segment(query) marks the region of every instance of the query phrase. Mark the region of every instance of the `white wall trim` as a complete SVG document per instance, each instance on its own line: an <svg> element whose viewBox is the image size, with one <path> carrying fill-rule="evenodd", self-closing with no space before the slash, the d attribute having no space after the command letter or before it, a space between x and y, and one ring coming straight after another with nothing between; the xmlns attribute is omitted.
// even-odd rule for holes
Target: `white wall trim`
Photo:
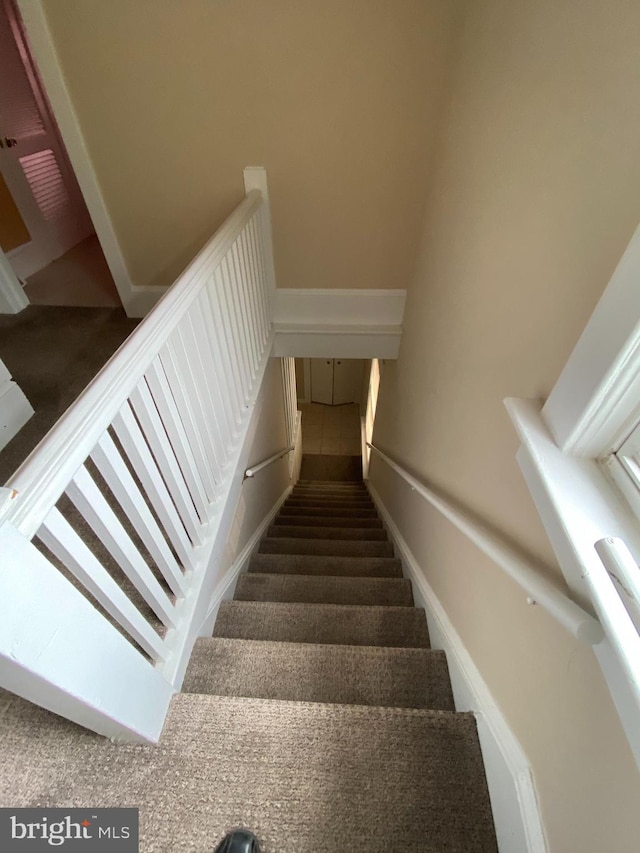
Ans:
<svg viewBox="0 0 640 853"><path fill-rule="evenodd" d="M474 711L477 722L500 853L549 853L530 762L440 602L421 569L419 564L372 484L368 481L369 490L414 586L414 596L417 606L425 606L432 646L446 651L457 711Z"/></svg>
<svg viewBox="0 0 640 853"><path fill-rule="evenodd" d="M121 300L128 316L142 316L138 304L147 304L158 298L158 291L163 288L150 288L146 295L147 288L135 288L131 280L100 186L62 71L41 0L18 0L19 9L28 34L33 56L38 68L67 152ZM145 291L144 300L138 292Z"/></svg>
<svg viewBox="0 0 640 853"><path fill-rule="evenodd" d="M640 226L632 237L605 290L549 397L543 409L544 418L559 447L565 452L587 457L600 457L614 451L640 417L640 289L637 284L640 271Z"/></svg>
<svg viewBox="0 0 640 853"><path fill-rule="evenodd" d="M397 359L401 340L402 330L400 326L376 327L335 325L331 326L302 325L297 327L275 324L274 356L283 357L360 359Z"/></svg>
<svg viewBox="0 0 640 853"><path fill-rule="evenodd" d="M351 326L377 327L398 326L402 325L407 290L381 289L293 289L279 288L276 292L274 319L274 324L289 327L302 325Z"/></svg>
<svg viewBox="0 0 640 853"><path fill-rule="evenodd" d="M0 314L17 314L29 305L29 301L24 292L6 254L0 249Z"/></svg>

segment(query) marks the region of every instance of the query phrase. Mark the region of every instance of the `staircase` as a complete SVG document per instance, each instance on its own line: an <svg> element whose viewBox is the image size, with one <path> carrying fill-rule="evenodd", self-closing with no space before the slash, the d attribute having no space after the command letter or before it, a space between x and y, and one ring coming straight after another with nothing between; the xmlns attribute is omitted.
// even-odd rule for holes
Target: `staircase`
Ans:
<svg viewBox="0 0 640 853"><path fill-rule="evenodd" d="M424 611L413 606L412 593L363 482L299 481L237 585L234 599L221 604L212 637L197 639L181 693L174 696L158 746L114 744L11 694L0 694L0 806L139 806L142 851L211 851L216 841L233 826L247 826L257 833L266 853L318 853L322 851L427 851L431 853L487 853L497 849L475 721L470 713L455 713L444 653L430 649Z"/></svg>
<svg viewBox="0 0 640 853"><path fill-rule="evenodd" d="M221 604L212 637L197 640L182 691L206 697L212 708L234 709L231 725L237 739L228 754L226 796L246 806L230 808L226 826L237 823L254 828L269 850L316 851L322 850L493 851L496 844L474 717L455 712L444 652L431 651L424 611L413 606L412 591L363 482L299 481L237 585L234 600Z"/></svg>

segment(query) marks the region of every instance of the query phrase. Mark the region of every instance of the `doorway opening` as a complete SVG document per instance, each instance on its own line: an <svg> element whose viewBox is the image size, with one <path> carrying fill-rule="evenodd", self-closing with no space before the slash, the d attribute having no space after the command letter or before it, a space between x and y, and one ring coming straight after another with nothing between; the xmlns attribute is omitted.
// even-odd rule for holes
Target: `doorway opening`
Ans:
<svg viewBox="0 0 640 853"><path fill-rule="evenodd" d="M26 32L14 0L0 0L0 167L0 245L31 304L85 307L120 307L121 302L55 121L46 93L30 50Z"/></svg>
<svg viewBox="0 0 640 853"><path fill-rule="evenodd" d="M296 359L296 371L299 406L302 416L303 453L329 455L360 456L362 452L361 429L361 412L365 412L369 361L360 359L319 359Z"/></svg>

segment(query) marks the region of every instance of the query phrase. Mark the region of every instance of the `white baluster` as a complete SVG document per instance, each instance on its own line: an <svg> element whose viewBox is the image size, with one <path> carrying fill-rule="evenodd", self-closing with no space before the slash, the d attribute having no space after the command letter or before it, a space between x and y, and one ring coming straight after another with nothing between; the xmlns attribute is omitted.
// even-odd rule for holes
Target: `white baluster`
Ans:
<svg viewBox="0 0 640 853"><path fill-rule="evenodd" d="M130 401L151 450L155 458L188 534L194 544L201 544L200 520L197 515L194 505L180 469L145 380L142 380L131 394Z"/></svg>
<svg viewBox="0 0 640 853"><path fill-rule="evenodd" d="M122 570L166 627L175 627L174 606L138 550L114 512L85 467L82 465L67 488L66 493Z"/></svg>
<svg viewBox="0 0 640 853"><path fill-rule="evenodd" d="M191 364L197 389L207 418L207 428L214 424L221 441L216 454L223 468L226 463L231 449L231 429L226 413L227 400L222 397L219 383L220 367L213 362L209 340L211 331L206 329L199 299L186 319L189 321L193 345ZM186 348L184 329L180 331Z"/></svg>
<svg viewBox="0 0 640 853"><path fill-rule="evenodd" d="M182 404L180 412L162 363L161 359L155 359L145 375L146 380L157 410L163 424L195 506L201 518L207 518L209 503L215 500L216 492L208 468L204 463L204 455L198 436L194 431L190 415Z"/></svg>
<svg viewBox="0 0 640 853"><path fill-rule="evenodd" d="M165 659L166 655L162 640L157 633L145 619L59 511L54 507L45 518L37 536L55 557L59 559L97 601L103 609L113 617L151 658L157 661Z"/></svg>
<svg viewBox="0 0 640 853"><path fill-rule="evenodd" d="M113 421L113 427L120 442L157 515L161 522L175 551L185 568L193 569L195 564L192 546L157 465L131 409L130 405L127 401Z"/></svg>
<svg viewBox="0 0 640 853"><path fill-rule="evenodd" d="M225 257L221 264L222 279L224 283L224 293L226 298L228 311L228 318L232 335L237 342L241 359L241 377L246 390L245 403L249 400L253 384L253 375L249 345L245 328L243 314L240 305L240 298L235 288L235 275L233 266L229 262L229 257Z"/></svg>
<svg viewBox="0 0 640 853"><path fill-rule="evenodd" d="M232 310L223 273L222 265L214 273L214 289L210 297L210 302L216 325L223 334L231 366L230 377L234 387L237 391L241 408L245 408L249 398L249 389L245 371L241 346L239 335L234 334L234 328L232 324Z"/></svg>
<svg viewBox="0 0 640 853"><path fill-rule="evenodd" d="M255 214L248 224L251 235L251 245L254 261L256 268L256 274L258 286L258 292L257 296L261 314L265 335L265 342L269 338L271 322L269 314L269 310L267 296L267 279L260 248L260 238L259 223Z"/></svg>
<svg viewBox="0 0 640 853"><path fill-rule="evenodd" d="M239 237L230 248L229 258L234 270L234 284L240 301L241 307L242 329L247 341L252 387L259 363L257 352L250 302L248 298L246 277L243 270L240 254Z"/></svg>
<svg viewBox="0 0 640 853"><path fill-rule="evenodd" d="M212 300L215 296L215 282L212 276L203 293L199 307L202 312L205 327L210 330L208 335L212 353L213 362L221 372L220 389L225 401L231 431L232 441L235 442L242 419L243 403L237 380L232 368L232 356L230 346L224 334L224 327L220 320L220 308L219 303L216 299L217 311L213 309Z"/></svg>
<svg viewBox="0 0 640 853"><path fill-rule="evenodd" d="M218 420L212 413L206 381L203 376L196 343L193 339L193 330L185 317L184 325L176 330L167 344L167 350L170 354L176 371L176 379L172 381L172 387L178 383L184 404L184 417L189 419L191 428L197 433L204 449L208 463L216 483L221 482L225 457L221 432Z"/></svg>
<svg viewBox="0 0 640 853"><path fill-rule="evenodd" d="M106 432L92 453L91 457L109 487L122 507L174 594L179 597L184 596L187 587L184 575L165 539L143 495L126 465L112 438Z"/></svg>

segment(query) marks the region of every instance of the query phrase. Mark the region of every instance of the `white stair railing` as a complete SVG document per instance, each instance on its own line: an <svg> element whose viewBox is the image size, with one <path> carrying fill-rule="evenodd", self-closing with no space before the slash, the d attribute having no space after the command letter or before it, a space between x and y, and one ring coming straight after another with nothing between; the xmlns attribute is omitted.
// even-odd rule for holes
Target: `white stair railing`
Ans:
<svg viewBox="0 0 640 853"><path fill-rule="evenodd" d="M604 635L601 624L541 574L539 567L493 530L446 499L417 479L372 443L368 442L370 449L404 480L408 485L446 518L484 553L489 557L526 591L531 603L539 604L574 636L584 642L593 645L602 641Z"/></svg>
<svg viewBox="0 0 640 853"><path fill-rule="evenodd" d="M151 312L44 439L8 483L14 497L3 504L0 538L3 560L0 630L0 685L109 736L157 739L169 700L208 600L212 555L230 490L237 485L239 459L272 344L271 311L274 281L271 257L269 211L266 193L253 189ZM255 185L255 168L248 179Z"/></svg>

